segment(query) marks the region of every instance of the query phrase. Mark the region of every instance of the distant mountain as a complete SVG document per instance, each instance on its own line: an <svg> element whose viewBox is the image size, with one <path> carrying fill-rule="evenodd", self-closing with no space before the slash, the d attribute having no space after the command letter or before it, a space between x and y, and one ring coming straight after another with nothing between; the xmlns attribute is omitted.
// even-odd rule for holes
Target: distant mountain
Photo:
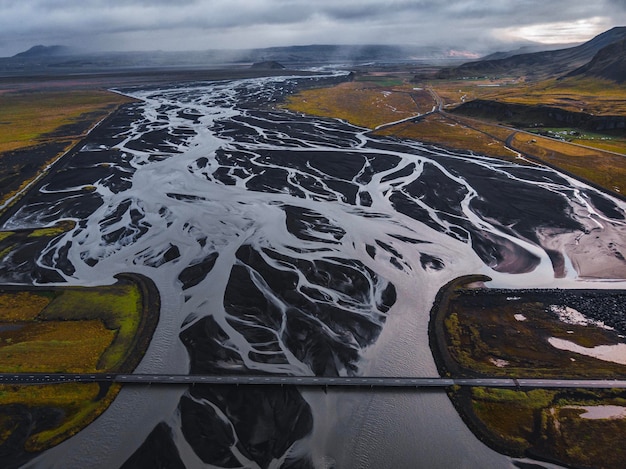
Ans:
<svg viewBox="0 0 626 469"><path fill-rule="evenodd" d="M26 51L21 52L13 56L13 58L38 58L57 57L71 54L71 50L69 47L60 45L45 46L43 45L37 45L32 47Z"/></svg>
<svg viewBox="0 0 626 469"><path fill-rule="evenodd" d="M568 76L586 76L605 79L621 83L626 82L626 39L611 44L603 48L595 55L591 61L566 75Z"/></svg>
<svg viewBox="0 0 626 469"><path fill-rule="evenodd" d="M250 68L254 69L269 70L278 70L287 68L283 65L275 61L264 61L262 62L256 62L251 65Z"/></svg>
<svg viewBox="0 0 626 469"><path fill-rule="evenodd" d="M443 69L438 76L442 78L459 77L469 77L503 75L525 75L535 79L548 76L559 76L572 71L588 63L603 48L616 42L626 39L626 27L615 27L578 46L564 49L515 55L510 57L493 60L482 60L463 64L458 67Z"/></svg>
<svg viewBox="0 0 626 469"><path fill-rule="evenodd" d="M507 58L518 55L525 54L555 50L573 47L576 46L573 44L533 44L522 46L514 50L503 51L499 51L480 58L481 61L498 60Z"/></svg>
<svg viewBox="0 0 626 469"><path fill-rule="evenodd" d="M462 60L466 60L474 57L471 52L456 49L441 47L366 44L362 45L337 45L319 44L297 46L275 47L249 50L244 57L250 62L263 61L276 61L283 64L292 64L315 63L324 64L335 63L354 64L374 62L381 64L431 61L454 61L458 63Z"/></svg>
<svg viewBox="0 0 626 469"><path fill-rule="evenodd" d="M168 68L186 69L234 67L278 63L289 69L315 68L329 66L343 68L374 65L391 66L410 64L459 64L477 55L461 48L434 47L405 45L375 45L309 45L237 50L233 49L215 49L195 51L111 51L89 52L61 46L47 46L39 45L11 57L0 58L0 76L20 76L50 74L84 73L110 71Z"/></svg>

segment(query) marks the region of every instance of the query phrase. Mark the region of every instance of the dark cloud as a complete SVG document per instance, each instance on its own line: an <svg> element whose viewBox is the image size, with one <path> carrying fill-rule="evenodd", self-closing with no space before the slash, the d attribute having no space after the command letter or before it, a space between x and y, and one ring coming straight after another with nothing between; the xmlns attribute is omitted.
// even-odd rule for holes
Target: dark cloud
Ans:
<svg viewBox="0 0 626 469"><path fill-rule="evenodd" d="M626 0L520 0L513 2L498 0L197 0L126 0L122 2L106 0L0 0L0 55L11 55L35 44L59 44L106 49L166 49L240 48L313 43L380 43L466 45L504 39L524 39L524 34L541 38L543 28L548 35L550 30L568 40L584 39L612 26L626 22Z"/></svg>

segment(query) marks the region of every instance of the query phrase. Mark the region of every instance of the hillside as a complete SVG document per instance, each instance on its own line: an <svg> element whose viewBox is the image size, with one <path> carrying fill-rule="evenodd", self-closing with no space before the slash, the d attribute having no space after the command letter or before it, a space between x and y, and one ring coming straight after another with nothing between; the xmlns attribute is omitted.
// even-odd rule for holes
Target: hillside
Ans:
<svg viewBox="0 0 626 469"><path fill-rule="evenodd" d="M578 76L600 78L620 83L626 82L626 39L611 44L605 47L598 52L591 61L568 74L568 76Z"/></svg>
<svg viewBox="0 0 626 469"><path fill-rule="evenodd" d="M68 55L71 53L71 49L65 46L59 45L48 46L40 45L36 45L25 51L19 53L13 56L13 58L33 58L52 57L56 57Z"/></svg>
<svg viewBox="0 0 626 469"><path fill-rule="evenodd" d="M597 36L584 44L574 47L550 51L521 54L494 60L484 60L466 63L458 67L443 69L439 74L439 78L472 77L503 75L510 75L525 76L535 79L551 76L561 76L565 73L571 72L590 62L599 51L612 44L626 39L626 27L616 27Z"/></svg>

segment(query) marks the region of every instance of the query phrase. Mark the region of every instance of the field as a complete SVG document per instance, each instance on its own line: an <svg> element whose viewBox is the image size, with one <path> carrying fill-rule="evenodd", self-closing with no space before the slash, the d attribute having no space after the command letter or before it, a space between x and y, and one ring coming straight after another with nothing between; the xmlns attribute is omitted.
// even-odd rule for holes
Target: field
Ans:
<svg viewBox="0 0 626 469"><path fill-rule="evenodd" d="M433 100L427 91L416 89L407 85L398 85L398 79L387 80L383 77L370 77L368 79L340 84L329 88L320 88L303 91L287 99L286 108L311 115L340 118L350 122L356 125L372 129L384 124L404 119L423 113L429 112L433 106Z"/></svg>
<svg viewBox="0 0 626 469"><path fill-rule="evenodd" d="M83 135L91 126L117 106L130 100L122 96L111 92L93 90L95 91L37 91L14 93L4 93L0 95L0 153L47 142L56 138L76 139Z"/></svg>
<svg viewBox="0 0 626 469"><path fill-rule="evenodd" d="M80 140L92 127L120 105L131 100L118 94L95 89L74 91L70 90L60 91L31 90L27 91L11 91L0 93L0 207L32 181L45 173L45 167L54 162Z"/></svg>
<svg viewBox="0 0 626 469"><path fill-rule="evenodd" d="M110 286L83 288L78 287L30 288L5 287L0 290L0 373L53 373L131 372L143 354L158 320L158 301L145 278L124 276L117 284ZM56 444L80 430L105 410L120 389L118 385L76 383L72 384L38 386L0 386L0 451L4 445L14 445L16 436L21 434L23 449L28 452L37 452ZM30 428L28 422L34 419L37 423Z"/></svg>
<svg viewBox="0 0 626 469"><path fill-rule="evenodd" d="M502 79L464 80L443 80L431 81L432 85L443 99L447 108L476 99L491 100L508 103L524 104L531 106L554 106L568 111L577 112L582 111L600 115L626 115L626 91L623 86L608 81L574 78L559 80L554 79L537 82L527 82L517 79L500 78Z"/></svg>
<svg viewBox="0 0 626 469"><path fill-rule="evenodd" d="M576 292L571 295L555 290L546 291L536 290L498 291L461 288L470 282L485 281L486 277L470 276L450 283L440 291L431 316L431 341L440 372L455 376L504 376L518 378L538 377L547 378L614 378L626 376L626 365L598 359L590 356L558 349L548 341L552 338L563 339L590 350L600 345L623 343L623 335L597 321L585 325L559 317L549 305L580 305L584 297L592 298L597 311L610 310L626 301L625 292ZM616 468L626 455L622 445L616 445L616 437L626 431L626 418L588 418L584 416L587 409L606 413L610 408L626 409L626 390L527 390L455 387L449 390L449 396L470 428L484 441L499 451L516 456L528 455L560 461L579 467Z"/></svg>
<svg viewBox="0 0 626 469"><path fill-rule="evenodd" d="M517 80L429 80L413 83L405 76L378 74L358 76L355 81L333 87L309 90L289 98L286 107L291 110L320 116L337 117L361 126L376 130L376 134L409 138L458 150L466 150L523 164L535 161L548 164L615 194L626 194L626 155L626 136L623 129L603 132L591 132L575 127L564 127L552 138L528 134L519 130L541 131L537 124L545 112L536 110L543 106L554 106L569 112L585 112L601 115L626 116L626 92L623 87L608 83L576 79L527 83ZM516 115L517 123L503 122L487 111L464 113L450 112L458 106L475 99L527 106L526 114ZM393 125L384 125L412 116L417 118ZM441 110L430 113L435 106L441 106Z"/></svg>

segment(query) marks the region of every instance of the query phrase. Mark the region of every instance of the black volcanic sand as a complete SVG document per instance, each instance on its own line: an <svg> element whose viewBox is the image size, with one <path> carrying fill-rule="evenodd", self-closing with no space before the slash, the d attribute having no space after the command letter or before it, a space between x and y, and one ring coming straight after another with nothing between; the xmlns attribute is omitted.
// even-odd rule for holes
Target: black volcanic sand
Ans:
<svg viewBox="0 0 626 469"><path fill-rule="evenodd" d="M195 453L204 463L220 467L242 467L233 454L234 450L265 469L274 459L280 459L293 444L310 433L312 429L313 419L309 405L304 400L297 389L292 387L274 388L247 386L243 389L239 387L228 387L194 386L187 395L182 398L179 407L181 414L182 432ZM150 468L184 468L177 448L172 442L172 429L163 421L153 431L138 450L127 460L121 469ZM280 467L285 468L313 469L314 465L307 456L300 455L286 458ZM201 404L202 400L207 400L232 422L232 426L224 421L213 407Z"/></svg>
<svg viewBox="0 0 626 469"><path fill-rule="evenodd" d="M310 261L282 255L270 250L261 253L250 246L242 246L236 254L240 263L232 268L224 298L228 324L244 336L246 341L263 351L263 356L255 357L252 351L249 357L275 364L288 363L278 343L279 338L296 357L309 366L316 375L337 376L342 368L355 373L360 349L374 342L382 328L386 312L395 301L395 288L389 283L377 311L371 311L369 320L361 310L359 314L328 300L315 286L334 288L356 303L368 301L372 281L376 281L376 275L360 263ZM194 386L179 404L183 435L201 460L222 467L239 467L238 461L233 455L233 446L248 459L265 468L272 460L280 458L296 442L310 433L313 423L310 407L294 387L254 387L238 388ZM212 316L206 316L184 330L180 336L190 355L192 374L221 374L226 367L229 374L258 374L258 370L248 369L238 352L232 349L228 335ZM304 211L304 219L314 230L303 230L302 220L288 222L292 232L300 237L310 236L310 232L342 237L342 231L332 227L328 220L311 211ZM162 428L157 435L151 435L124 467L151 467L153 457L148 449L156 447L159 440L167 447L172 440ZM280 271L270 265L263 255L303 272L311 284L309 288L297 290L297 272ZM293 460L289 458L280 467L313 468L309 457L299 456ZM252 282L252 274L264 279L272 300ZM225 423L212 406L217 407L233 426ZM299 211L289 205L286 209L293 217ZM279 305L286 305L284 323ZM204 400L211 402L211 407L198 402ZM173 458L176 453L168 453L167 458Z"/></svg>
<svg viewBox="0 0 626 469"><path fill-rule="evenodd" d="M449 354L444 321L452 307L453 302L460 305L472 315L513 308L528 315L523 308L526 304L538 315L537 308L544 310L539 315L547 318L528 317L526 321L538 320L537 324L548 324L558 322L558 315L548 309L550 305L573 308L591 320L603 322L615 330L608 331L596 328L588 332L584 331L588 326L577 326L563 323L562 330L575 329L575 333L581 335L590 334L612 343L622 342L626 331L626 290L581 290L539 289L519 290L478 288L479 283L492 279L481 274L457 278L440 289L432 309L429 324L429 339L438 370L442 376L463 377L484 377L485 373L461 365ZM523 455L569 467L581 467L566 465L560 458L581 461L579 455L568 452L569 444L578 445L573 441L568 442L566 436L553 434L547 424L539 424L539 416L535 416L536 428L523 428L528 434L525 442L517 442L502 434L481 419L475 409L475 402L468 387L448 391L449 397L466 424L481 441L501 453L519 457ZM556 353L549 358L539 343L551 336L550 332L534 325L533 338L523 348L523 355L514 366L527 362L528 373L518 372L516 378L534 377L534 366L540 366L544 372L550 370L554 379L570 376L576 376L581 379L602 378L618 378L624 366L598 364L598 360L577 354L575 363L568 360L572 354L568 352ZM509 326L501 331L491 321L487 321L487 330L481 327L478 331L481 343L476 346L488 348L487 352L496 356L515 340ZM601 391L567 390L554 391L553 403L558 406L559 400L587 402L591 405L599 405L603 395ZM613 433L621 430L602 419L603 425L594 427L593 420L589 420L589 429L594 428L598 431ZM515 419L514 413L522 412L512 398L510 404L511 419ZM463 349L474 356L484 354L485 350L473 351L471 345ZM573 426L579 434L589 434L584 427ZM597 457L598 461L614 461L616 457ZM612 451L609 447L602 447L600 454ZM534 412L548 412L548 408L536 408ZM613 399L617 395L623 399L623 394L609 393ZM518 467L534 467L527 464L517 464ZM486 321L478 319L477 323L484 326ZM510 355L503 355L509 360L513 361ZM558 426L558 419L550 425ZM466 288L472 283L476 288ZM602 374L597 371L606 368Z"/></svg>
<svg viewBox="0 0 626 469"><path fill-rule="evenodd" d="M43 144L13 151L3 152L0 161L0 197L3 197L19 189L24 180L29 180L35 177L40 171L43 165L62 152L68 145L70 141L58 141L58 142Z"/></svg>
<svg viewBox="0 0 626 469"><path fill-rule="evenodd" d="M297 123L297 116L258 111L232 120L218 122L213 129L223 137L240 138L244 141L274 144L280 142L287 150L260 150L252 154L243 148L237 150L237 140L226 150L218 150L216 157L221 167L211 173L205 173L207 179L217 180L226 185L234 185L237 178L252 176L245 184L252 191L283 193L286 189L293 197L304 198L303 188L314 194L318 200L338 200L352 204L371 205L371 196L365 192L359 192L361 183L367 183L373 174L390 169L399 161L395 156L344 152L339 157L338 153L319 151L298 151L302 144L299 138L301 128L303 140L316 142L319 134L319 143L328 145L329 140L338 147L354 145L350 138L335 139L332 131L341 133L341 122L326 129L316 120ZM508 234L522 237L538 244L537 230L542 227L579 231L585 229L571 218L571 211L565 199L559 194L538 184L568 184L560 175L551 172L507 165L506 170L517 179L502 177L491 169L460 158L448 158L444 155L428 154L429 158L442 165L453 175L461 178L481 196L471 201L471 208L478 214L493 222L497 228ZM480 230L462 217L461 203L468 193L466 185L449 177L433 164L426 162L423 168L424 176L391 194L390 200L397 211L422 222L438 231L444 231L441 221L454 225L445 231L448 235L465 242L471 239L473 249L486 264L500 271L516 273L530 272L539 264L540 259L501 236ZM609 216L618 212L613 203L594 195L594 205ZM368 146L385 150L395 150L393 140L368 142ZM411 168L405 168L384 177L384 181L407 175ZM438 211L436 219L415 201L419 199ZM563 260L557 253L549 251L556 271ZM290 129L288 137L278 136L280 126ZM252 126L262 127L264 136L257 135ZM285 168L297 169L296 176L291 175ZM201 159L196 163L200 169L207 163ZM397 151L411 152L407 147L399 146Z"/></svg>
<svg viewBox="0 0 626 469"><path fill-rule="evenodd" d="M355 373L360 350L375 341L381 331L386 313L395 301L395 288L389 283L380 304L366 316L361 308L354 311L325 298L325 294L313 286L330 287L342 293L356 304L369 304L370 286L372 281L377 282L376 275L356 260L353 265L290 258L268 250L263 253L304 273L311 286L297 290L298 276L296 271L279 271L266 262L261 254L250 246L243 246L236 254L241 263L233 267L224 297L224 304L229 325L243 335L248 343L257 345L264 355L250 352L250 358L276 364L288 364L287 359L281 349L278 339L300 360L311 367L314 373L321 376L338 376L342 368ZM191 374L219 374L226 362L230 373L256 373L247 368L239 355L228 346L228 336L211 316L207 316L185 330L180 336L191 356ZM272 300L255 285L251 275L260 275L267 283L267 290L272 293ZM284 319L280 308L285 308ZM363 271L369 274L367 279ZM319 327L320 322L326 327Z"/></svg>
<svg viewBox="0 0 626 469"><path fill-rule="evenodd" d="M41 234L33 237L34 230L30 229L13 231L11 235L0 240L0 253L4 253L0 267L0 278L6 281L28 284L37 283L62 282L63 278L57 271L43 266L37 263L37 258L50 242L58 238L64 234Z"/></svg>
<svg viewBox="0 0 626 469"><path fill-rule="evenodd" d="M21 71L20 76L12 76L6 75L0 77L0 90L21 91L99 89L117 87L126 87L137 86L143 89L149 86L161 86L174 83L184 83L204 81L232 80L270 76L301 75L313 75L315 72L294 70L262 70L247 68L234 67L222 69L151 69L139 70L135 69L131 71L110 69L105 72L86 73L79 68L77 74L68 74L68 68L59 69L57 74L47 66L39 70Z"/></svg>
<svg viewBox="0 0 626 469"><path fill-rule="evenodd" d="M189 164L188 171L215 184L232 185L243 181L250 192L288 194L297 200L307 197L315 201L341 201L355 210L372 205L372 196L362 188L378 173L393 170L403 159L388 152L415 153L416 163L424 154L435 162L424 162L425 176L407 185L392 184L389 197L394 210L462 242L471 241L474 250L486 264L508 272L528 272L539 262L537 258L502 237L482 231L464 219L461 204L469 193L463 179L480 195L472 201L472 208L506 233L536 241L535 230L544 226L581 229L571 218L563 197L537 184L541 182L564 182L557 174L507 167L511 174L534 184L525 184L459 158L440 155L390 139L367 140L364 153L353 149L362 143L355 128L337 120L313 119L267 109L294 89L319 84L316 80L293 79L261 89L248 89L249 84L237 85L235 102L247 112L235 118L217 121L211 130L230 142L224 147ZM293 235L294 245L281 251L244 243L237 251L223 299L224 319L203 311L191 312L179 337L189 352L191 374L260 373L246 364L234 342L240 339L248 359L269 369L291 370L286 351L318 375L357 374L360 351L378 339L388 311L396 300L394 287L357 260L308 257L299 240L320 243L329 250L345 237L344 229L314 210L297 207L297 202L282 205L287 230ZM197 386L189 389L178 405L184 437L201 459L233 467L234 449L263 467L311 431L311 410L297 390L251 388L247 391ZM44 182L51 188L62 189L79 181L82 186L102 184L115 192L123 191L133 170L124 155L110 148L138 120L139 105L126 105L87 139L83 150ZM103 202L96 194L86 198L70 192L31 194L18 216L22 220L46 221L70 214L83 219ZM128 145L132 148L153 151L153 160L177 157L170 142L184 143L192 134L190 125L199 118L190 101L186 83L180 86L180 98L190 105L175 129L156 131L145 125L143 135ZM124 467L153 468L157 454L176 468L180 461L171 429L163 422L150 435ZM101 222L107 227L127 216L130 222L102 240L112 244L122 237L134 241L145 232L144 214L127 198ZM219 259L215 252L182 270L177 279L183 290L191 289L207 277ZM398 269L404 268L401 254L388 244L378 240L364 248L372 258L383 252ZM148 262L154 267L181 257L181 250L173 241ZM67 273L72 271L64 246L57 251L57 258L44 261ZM420 266L425 270L442 270L443 260L420 252ZM406 176L418 163L385 176L390 180ZM172 199L193 201L197 194L167 193ZM310 460L290 461L282 467L311 467ZM419 198L435 209L431 213L415 203ZM157 110L159 120L166 119L170 106ZM249 148L245 144L271 145L282 148ZM341 153L312 148L316 145L340 149ZM398 238L419 248L420 239ZM390 218L388 214L367 213L363 216ZM374 284L383 294L373 301ZM453 179L434 163L439 163L457 178ZM92 266L98 259L85 259Z"/></svg>

